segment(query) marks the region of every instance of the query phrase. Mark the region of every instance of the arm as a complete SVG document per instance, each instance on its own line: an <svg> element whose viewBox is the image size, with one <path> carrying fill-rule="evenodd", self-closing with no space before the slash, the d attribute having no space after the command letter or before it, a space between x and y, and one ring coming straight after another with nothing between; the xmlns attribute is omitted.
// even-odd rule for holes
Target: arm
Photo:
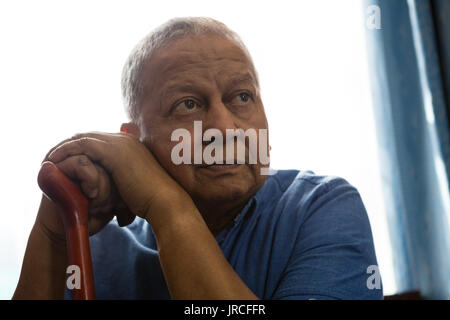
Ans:
<svg viewBox="0 0 450 320"><path fill-rule="evenodd" d="M13 299L63 299L65 291L66 268L68 263L64 228L56 205L43 195L34 226L30 234L24 258L20 277ZM96 234L113 218L113 210L122 226L132 222L134 218L126 208L122 208L122 203L118 201L116 193L111 186L109 177L102 168L94 164L84 155L70 157L57 163L58 168L64 172L67 176L79 182L84 194L90 198L89 207L89 234Z"/></svg>
<svg viewBox="0 0 450 320"><path fill-rule="evenodd" d="M157 241L159 254L162 268L169 290L173 299L228 299L243 300L258 299L237 274L226 259L212 234L194 204L190 199L172 201L170 207L152 208L146 219L150 221Z"/></svg>
<svg viewBox="0 0 450 320"><path fill-rule="evenodd" d="M44 219L58 214L57 208L43 195L36 220L29 237L20 275L19 281L12 299L64 299L65 277L65 270L67 263L66 243L64 239L57 237L45 226L40 222Z"/></svg>
<svg viewBox="0 0 450 320"><path fill-rule="evenodd" d="M163 272L172 297L176 299L253 299L257 298L239 277L228 262L192 200L183 188L168 175L145 146L132 135L124 134L91 133L79 135L57 148L49 155L48 160L54 162L63 161L66 157L84 154L104 167L112 177L121 197L133 214L145 219L151 224L156 236Z"/></svg>

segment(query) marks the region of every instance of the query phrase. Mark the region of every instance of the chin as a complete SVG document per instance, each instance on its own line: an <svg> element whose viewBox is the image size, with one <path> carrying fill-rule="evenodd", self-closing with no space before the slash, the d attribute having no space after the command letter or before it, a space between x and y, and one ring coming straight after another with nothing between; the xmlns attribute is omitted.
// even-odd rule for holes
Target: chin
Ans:
<svg viewBox="0 0 450 320"><path fill-rule="evenodd" d="M214 202L218 204L226 202L240 202L246 200L250 196L251 196L255 187L255 181L232 179L228 182L227 179L221 179L218 181L216 181L209 184L202 184L198 185L192 196L197 200L201 202L207 202L209 203Z"/></svg>
<svg viewBox="0 0 450 320"><path fill-rule="evenodd" d="M243 166L238 169L235 169L227 174L214 172L212 173L193 169L192 174L187 174L179 175L184 178L179 180L196 204L226 206L239 203L247 202L250 197L255 193L264 182L265 178L255 174L255 172L259 172L259 168L251 166Z"/></svg>
<svg viewBox="0 0 450 320"><path fill-rule="evenodd" d="M223 201L234 200L238 200L248 195L250 191L251 187L249 186L227 186L229 187L224 187L219 190L210 190L213 192L209 192L209 198L214 199L217 201L221 200Z"/></svg>

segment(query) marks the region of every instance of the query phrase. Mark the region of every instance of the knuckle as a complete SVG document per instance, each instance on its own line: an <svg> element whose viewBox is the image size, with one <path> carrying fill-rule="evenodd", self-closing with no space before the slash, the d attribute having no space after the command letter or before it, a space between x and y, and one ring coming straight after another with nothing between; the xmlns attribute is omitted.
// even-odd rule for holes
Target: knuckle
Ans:
<svg viewBox="0 0 450 320"><path fill-rule="evenodd" d="M44 161L48 159L51 153L61 146L63 144L70 140L68 139L66 139L60 142L56 145L54 146L50 149L49 150L46 154L44 160Z"/></svg>
<svg viewBox="0 0 450 320"><path fill-rule="evenodd" d="M84 134L80 133L77 133L70 138L72 140L76 140L82 138Z"/></svg>
<svg viewBox="0 0 450 320"><path fill-rule="evenodd" d="M85 155L79 155L78 157L77 155L77 160L78 164L82 166L86 166L90 165L90 159Z"/></svg>
<svg viewBox="0 0 450 320"><path fill-rule="evenodd" d="M87 137L82 137L76 140L80 147L83 147L89 143L89 138Z"/></svg>

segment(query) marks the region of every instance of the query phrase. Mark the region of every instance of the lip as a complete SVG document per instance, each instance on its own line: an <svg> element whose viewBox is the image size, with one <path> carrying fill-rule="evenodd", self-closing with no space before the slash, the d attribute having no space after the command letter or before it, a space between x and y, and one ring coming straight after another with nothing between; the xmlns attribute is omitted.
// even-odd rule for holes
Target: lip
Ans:
<svg viewBox="0 0 450 320"><path fill-rule="evenodd" d="M214 165L209 165L201 167L199 169L213 173L231 173L236 170L243 165L241 164L212 164Z"/></svg>

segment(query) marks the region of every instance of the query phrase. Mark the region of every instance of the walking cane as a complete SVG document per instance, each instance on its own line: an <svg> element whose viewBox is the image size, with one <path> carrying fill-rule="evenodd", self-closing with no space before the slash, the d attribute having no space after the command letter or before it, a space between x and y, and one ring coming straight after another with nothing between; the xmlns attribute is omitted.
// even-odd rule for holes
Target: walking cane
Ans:
<svg viewBox="0 0 450 320"><path fill-rule="evenodd" d="M88 225L88 200L81 192L77 184L73 182L52 162L47 161L42 164L38 177L38 182L39 186L46 196L58 206L64 226L65 231L69 265L74 265L80 267L81 285L79 289L76 288L72 289L72 298L75 300L90 300L95 299L95 291L93 273L89 242Z"/></svg>

